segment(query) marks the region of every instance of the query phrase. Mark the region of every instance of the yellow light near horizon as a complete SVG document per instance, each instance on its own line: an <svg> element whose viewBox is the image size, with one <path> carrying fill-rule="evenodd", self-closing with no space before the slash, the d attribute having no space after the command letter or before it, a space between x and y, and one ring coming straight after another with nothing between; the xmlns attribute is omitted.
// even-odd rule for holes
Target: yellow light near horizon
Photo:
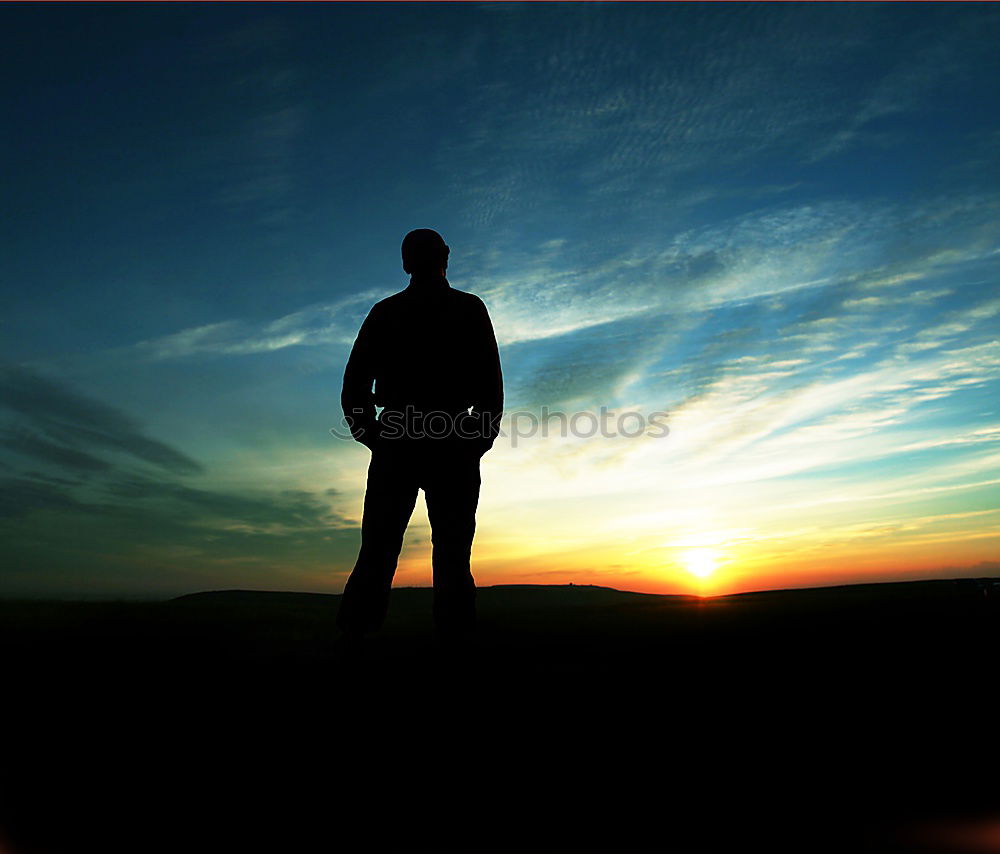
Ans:
<svg viewBox="0 0 1000 854"><path fill-rule="evenodd" d="M718 567L719 555L715 549L705 548L692 548L680 554L680 561L688 573L698 578L706 578L713 574Z"/></svg>

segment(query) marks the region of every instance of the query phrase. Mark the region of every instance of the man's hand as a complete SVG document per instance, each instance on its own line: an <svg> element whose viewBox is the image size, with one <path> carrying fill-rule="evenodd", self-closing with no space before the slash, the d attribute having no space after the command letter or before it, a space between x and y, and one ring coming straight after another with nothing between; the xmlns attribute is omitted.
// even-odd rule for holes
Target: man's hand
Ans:
<svg viewBox="0 0 1000 854"><path fill-rule="evenodd" d="M350 416L346 417L353 438L373 451L379 437L380 426L378 421L363 409L355 409Z"/></svg>

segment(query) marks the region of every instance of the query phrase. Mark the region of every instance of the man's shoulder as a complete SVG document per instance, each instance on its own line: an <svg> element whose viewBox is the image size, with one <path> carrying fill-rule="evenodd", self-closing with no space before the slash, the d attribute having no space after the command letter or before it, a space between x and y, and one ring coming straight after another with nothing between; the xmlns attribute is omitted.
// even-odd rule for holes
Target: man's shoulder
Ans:
<svg viewBox="0 0 1000 854"><path fill-rule="evenodd" d="M408 311L412 306L412 299L421 299L406 288L375 303L371 312L388 313L399 311ZM443 295L446 300L454 305L467 309L473 309L478 310L485 309L485 304L479 296L470 292L460 290L450 286L445 291Z"/></svg>
<svg viewBox="0 0 1000 854"><path fill-rule="evenodd" d="M390 309L399 304L405 293L404 291L400 291L378 301L373 305L371 311L374 312L382 311L386 309Z"/></svg>
<svg viewBox="0 0 1000 854"><path fill-rule="evenodd" d="M451 288L452 297L455 303L467 310L482 311L486 310L485 302L476 294L454 288Z"/></svg>
<svg viewBox="0 0 1000 854"><path fill-rule="evenodd" d="M463 302L468 305L484 305L483 301L478 295L452 287L451 292L456 300Z"/></svg>
<svg viewBox="0 0 1000 854"><path fill-rule="evenodd" d="M372 306L370 310L372 314L382 311L387 308L391 308L394 304L396 299L400 294L393 294L380 300Z"/></svg>
<svg viewBox="0 0 1000 854"><path fill-rule="evenodd" d="M376 320L383 319L387 319L400 314L404 314L409 310L407 292L404 290L395 293L376 302L370 310L369 316Z"/></svg>

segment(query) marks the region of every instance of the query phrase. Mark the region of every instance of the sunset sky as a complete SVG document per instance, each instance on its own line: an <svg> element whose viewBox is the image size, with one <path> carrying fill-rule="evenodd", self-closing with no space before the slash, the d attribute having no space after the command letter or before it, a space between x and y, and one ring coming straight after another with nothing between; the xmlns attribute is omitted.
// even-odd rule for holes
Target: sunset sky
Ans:
<svg viewBox="0 0 1000 854"><path fill-rule="evenodd" d="M163 596L221 587L339 592L355 559L368 450L334 437L344 361L369 306L406 285L398 245L410 228L435 227L451 245L450 283L486 301L500 342L509 412L667 412L668 437L509 436L486 457L473 570L479 584L572 582L659 593L702 593L1000 573L1000 8L990 5L491 4L474 5L265 5L8 6L0 10L2 129L0 477L3 481L0 596ZM430 585L429 532L422 500L411 522L396 584Z"/></svg>

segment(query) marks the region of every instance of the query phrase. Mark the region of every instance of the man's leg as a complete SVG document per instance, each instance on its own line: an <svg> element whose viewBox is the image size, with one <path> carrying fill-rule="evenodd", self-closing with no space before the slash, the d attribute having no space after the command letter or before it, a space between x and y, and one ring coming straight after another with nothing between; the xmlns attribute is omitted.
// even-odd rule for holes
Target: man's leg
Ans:
<svg viewBox="0 0 1000 854"><path fill-rule="evenodd" d="M415 505L418 487L410 467L393 452L380 448L373 453L369 466L362 522L362 542L358 558L344 591L337 617L337 626L345 632L356 635L379 629L386 615L392 582L406 527Z"/></svg>
<svg viewBox="0 0 1000 854"><path fill-rule="evenodd" d="M448 632L473 630L475 624L475 585L470 566L471 549L475 531L475 517L480 491L479 457L459 452L443 458L428 472L424 484L429 519L432 531L432 552L434 595L434 619L438 629Z"/></svg>

